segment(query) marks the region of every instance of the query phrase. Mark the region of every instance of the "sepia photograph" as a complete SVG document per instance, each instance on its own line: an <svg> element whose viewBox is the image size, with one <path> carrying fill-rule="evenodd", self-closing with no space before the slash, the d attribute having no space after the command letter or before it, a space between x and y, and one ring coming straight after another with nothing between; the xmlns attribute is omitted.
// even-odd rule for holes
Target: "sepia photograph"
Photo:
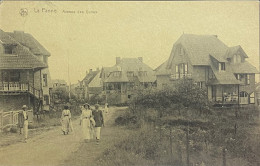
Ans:
<svg viewBox="0 0 260 166"><path fill-rule="evenodd" d="M0 0L0 166L260 166L260 82L259 1L16 1Z"/></svg>

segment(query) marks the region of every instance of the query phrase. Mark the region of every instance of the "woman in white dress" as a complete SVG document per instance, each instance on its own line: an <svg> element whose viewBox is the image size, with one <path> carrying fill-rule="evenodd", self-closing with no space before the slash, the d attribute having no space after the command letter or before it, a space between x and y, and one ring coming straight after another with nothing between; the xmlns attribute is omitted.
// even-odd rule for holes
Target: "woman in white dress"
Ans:
<svg viewBox="0 0 260 166"><path fill-rule="evenodd" d="M62 112L61 120L62 126L62 130L64 135L69 133L70 124L71 118L71 113L68 106L64 106L64 110Z"/></svg>
<svg viewBox="0 0 260 166"><path fill-rule="evenodd" d="M90 108L90 105L86 103L86 105L85 103L82 109L82 112L80 120L80 125L82 126L82 130L83 138L85 142L89 142L92 136L91 137L92 133L92 126L91 122L92 116L92 112Z"/></svg>

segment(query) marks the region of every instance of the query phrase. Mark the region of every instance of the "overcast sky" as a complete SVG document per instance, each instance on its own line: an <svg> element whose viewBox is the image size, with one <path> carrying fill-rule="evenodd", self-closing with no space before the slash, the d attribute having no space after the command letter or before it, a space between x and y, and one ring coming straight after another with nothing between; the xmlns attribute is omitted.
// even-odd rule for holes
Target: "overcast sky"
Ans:
<svg viewBox="0 0 260 166"><path fill-rule="evenodd" d="M174 42L184 33L191 34L200 34L215 35L228 46L241 45L249 57L247 60L259 69L259 2L252 1L246 2L230 2L226 1L216 2L212 1L206 2L183 2L179 1L167 2L89 2L71 2L65 1L45 2L25 1L21 2L9 1L3 1L0 6L0 29L10 32L16 30L24 31L33 35L51 54L49 61L49 67L52 79L63 79L68 81L68 63L71 83L75 83L79 80L82 80L85 75L86 70L100 68L103 66L111 66L115 64L115 57L143 57L145 63L154 68L158 67L162 63L168 59ZM20 16L20 9L26 8L28 12L28 16Z"/></svg>

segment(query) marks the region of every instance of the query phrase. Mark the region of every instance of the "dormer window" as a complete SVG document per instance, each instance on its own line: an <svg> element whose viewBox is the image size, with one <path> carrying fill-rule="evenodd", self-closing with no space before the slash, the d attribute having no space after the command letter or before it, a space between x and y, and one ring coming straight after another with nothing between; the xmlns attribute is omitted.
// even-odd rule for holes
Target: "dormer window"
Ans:
<svg viewBox="0 0 260 166"><path fill-rule="evenodd" d="M13 47L11 46L7 46L3 49L5 50L5 54L13 54Z"/></svg>
<svg viewBox="0 0 260 166"><path fill-rule="evenodd" d="M117 71L113 73L114 77L119 77L121 72L119 71Z"/></svg>
<svg viewBox="0 0 260 166"><path fill-rule="evenodd" d="M237 54L235 54L233 58L233 62L236 63L241 63L241 56Z"/></svg>
<svg viewBox="0 0 260 166"><path fill-rule="evenodd" d="M225 63L224 62L220 62L219 65L219 71L225 71Z"/></svg>
<svg viewBox="0 0 260 166"><path fill-rule="evenodd" d="M147 76L147 71L139 71L139 76Z"/></svg>
<svg viewBox="0 0 260 166"><path fill-rule="evenodd" d="M129 77L133 77L134 76L134 72L132 71L127 71L127 76Z"/></svg>

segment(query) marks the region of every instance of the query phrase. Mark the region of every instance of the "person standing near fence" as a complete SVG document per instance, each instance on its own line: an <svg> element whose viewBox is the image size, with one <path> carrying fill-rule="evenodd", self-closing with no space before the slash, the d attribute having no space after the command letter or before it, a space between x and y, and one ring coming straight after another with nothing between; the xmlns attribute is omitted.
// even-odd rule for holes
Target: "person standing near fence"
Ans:
<svg viewBox="0 0 260 166"><path fill-rule="evenodd" d="M22 130L24 125L24 117L22 109L20 112L19 110L18 117L18 127L20 131L18 132L21 134L22 134Z"/></svg>
<svg viewBox="0 0 260 166"><path fill-rule="evenodd" d="M93 110L92 114L93 114L95 122L95 131L96 141L98 145L100 140L101 127L104 126L104 121L103 112L99 109L99 105L97 103L95 106L95 110Z"/></svg>
<svg viewBox="0 0 260 166"><path fill-rule="evenodd" d="M28 115L27 111L28 107L25 105L22 106L23 112L22 110L23 120L23 127L24 131L23 129L24 133L24 140L25 138L24 142L26 143L27 142L28 134Z"/></svg>
<svg viewBox="0 0 260 166"><path fill-rule="evenodd" d="M65 135L69 133L70 127L71 121L70 123L71 119L71 113L69 109L69 106L65 105L64 108L63 112L62 110L61 121L63 134Z"/></svg>

